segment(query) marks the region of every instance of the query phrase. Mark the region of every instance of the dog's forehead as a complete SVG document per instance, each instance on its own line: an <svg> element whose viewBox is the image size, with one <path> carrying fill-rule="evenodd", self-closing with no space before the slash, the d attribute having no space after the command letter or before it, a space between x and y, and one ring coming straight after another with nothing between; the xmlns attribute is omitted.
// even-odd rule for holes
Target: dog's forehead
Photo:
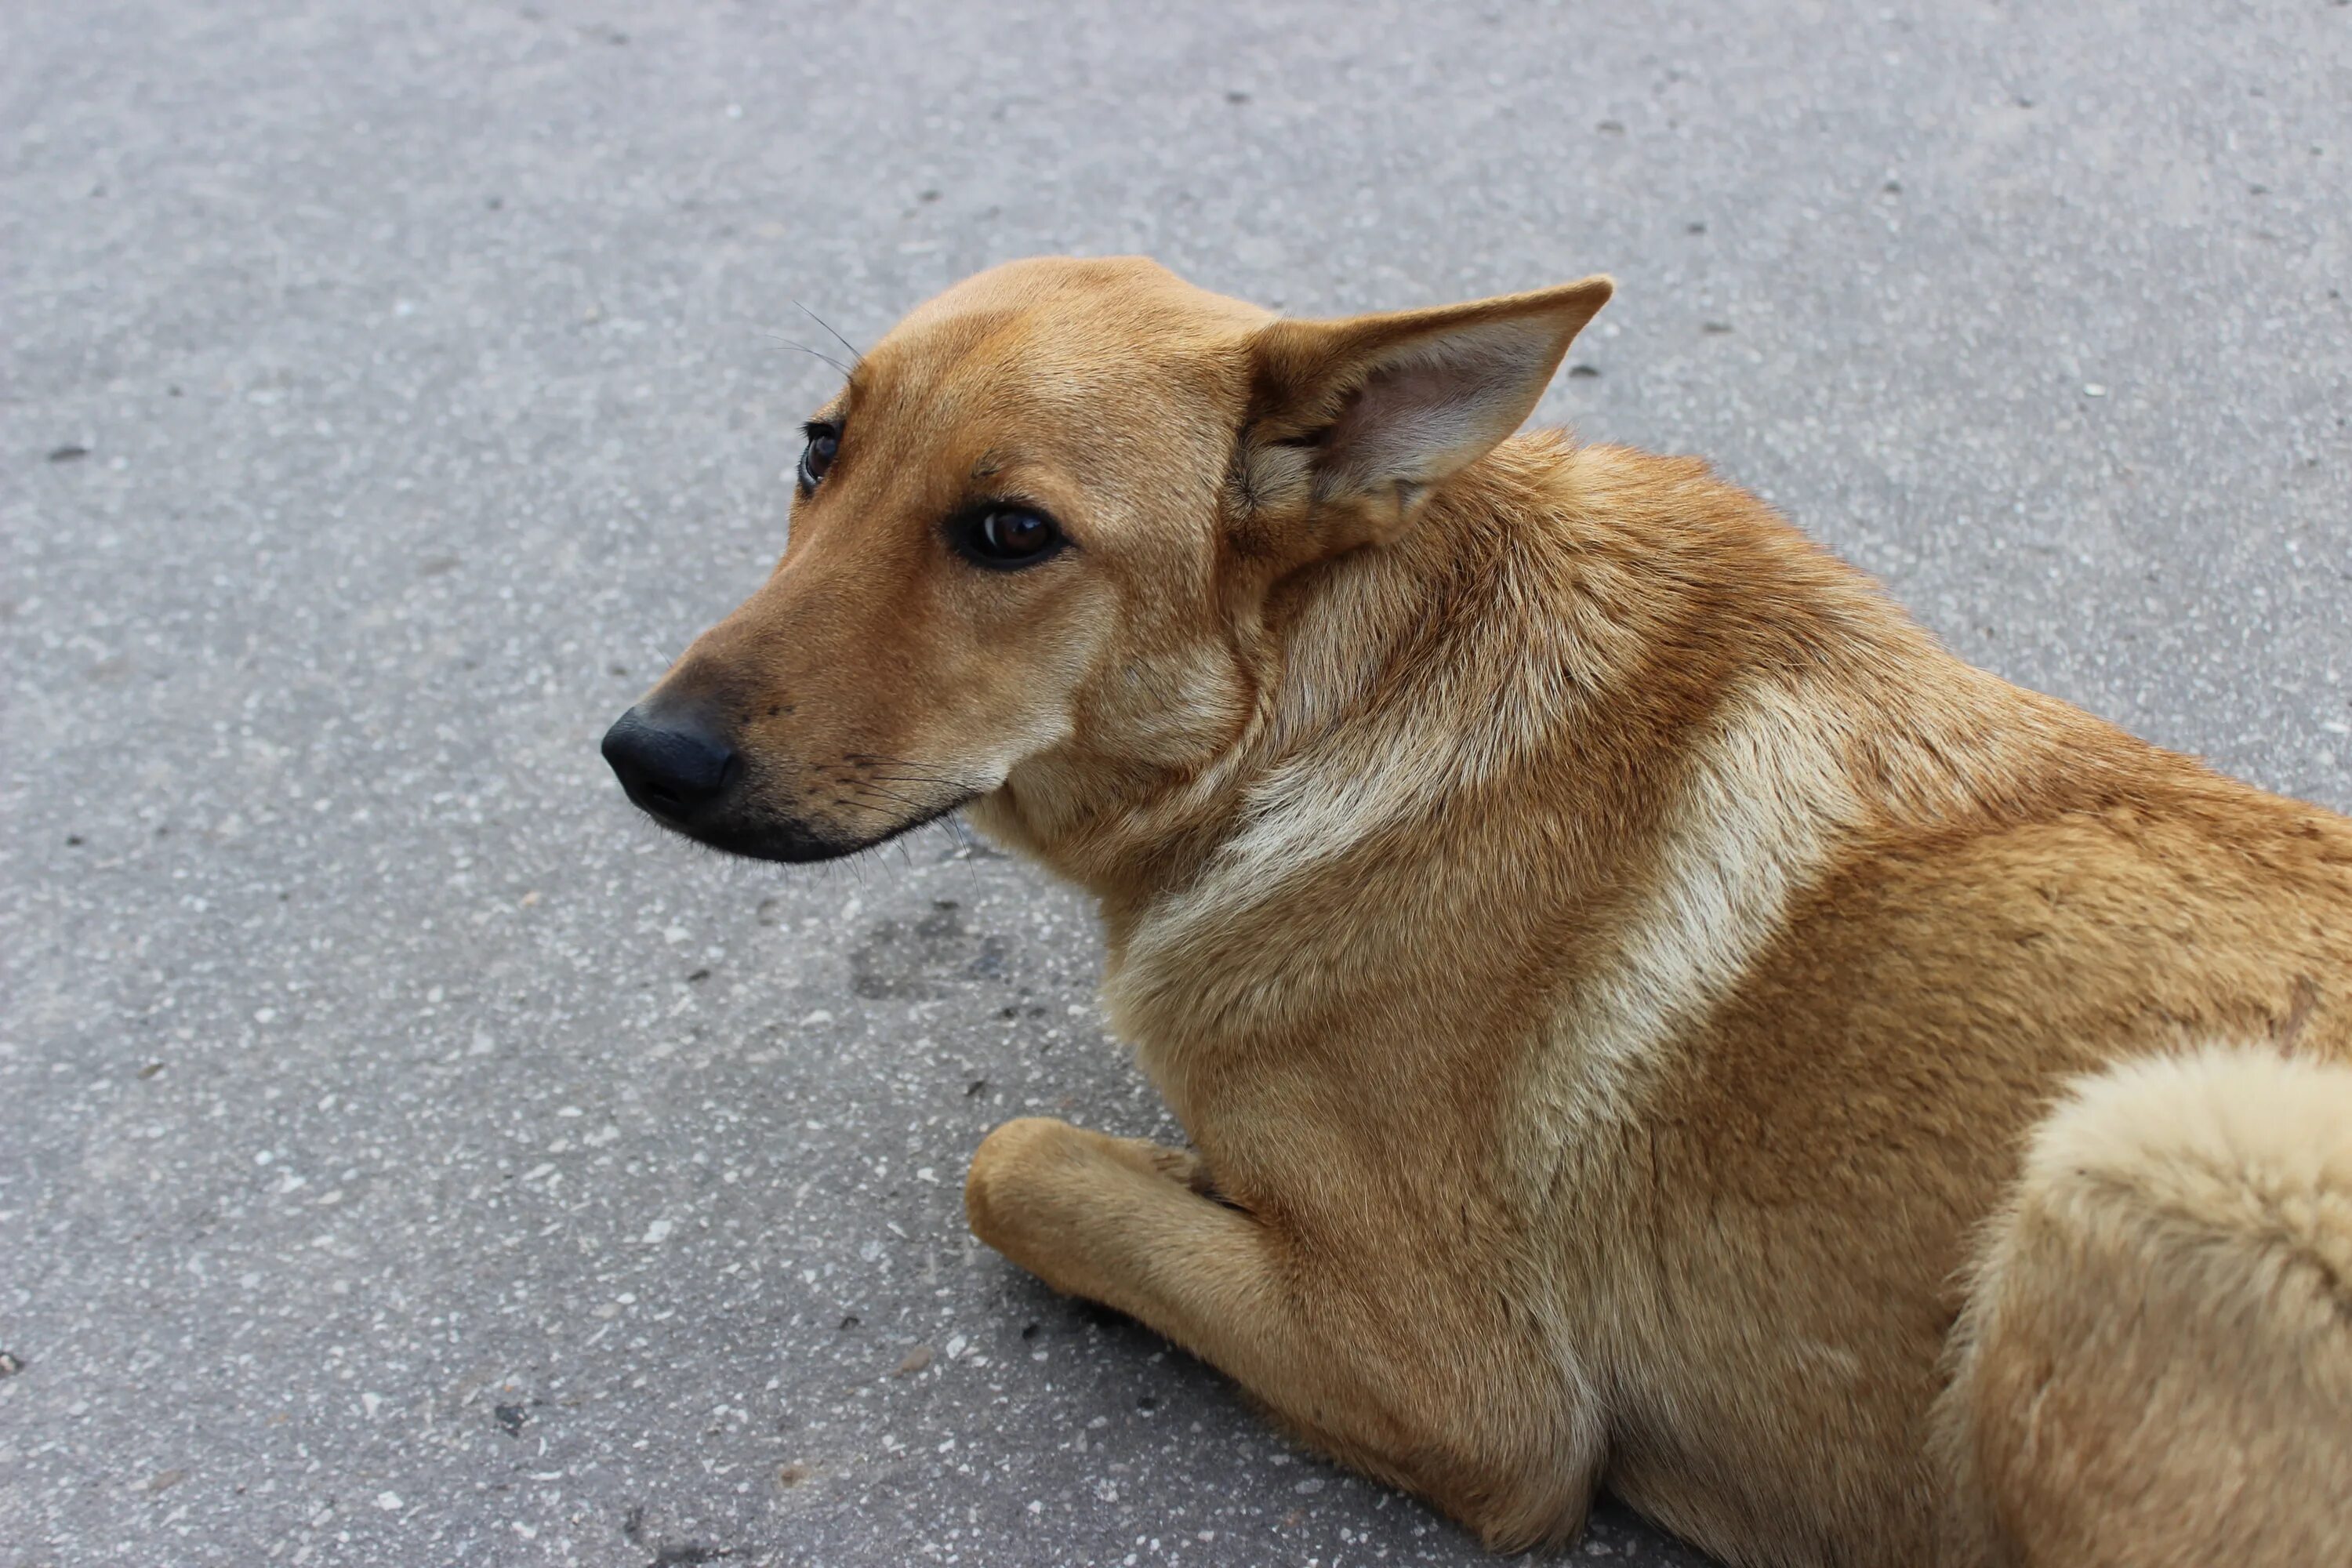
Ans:
<svg viewBox="0 0 2352 1568"><path fill-rule="evenodd" d="M1090 260L1047 258L1004 264L967 279L912 311L865 356L852 383L853 403L921 406L932 416L965 417L985 407L1034 417L1126 403L1150 404L1217 381L1236 343L1271 313L1192 286L1148 259L1119 258Z"/></svg>
<svg viewBox="0 0 2352 1568"><path fill-rule="evenodd" d="M918 330L938 319L970 314L1020 315L1040 324L1055 323L1073 335L1181 339L1196 332L1219 337L1270 319L1263 309L1199 288L1147 258L1116 257L1100 258L1040 258L1004 263L967 278L908 314L900 328Z"/></svg>

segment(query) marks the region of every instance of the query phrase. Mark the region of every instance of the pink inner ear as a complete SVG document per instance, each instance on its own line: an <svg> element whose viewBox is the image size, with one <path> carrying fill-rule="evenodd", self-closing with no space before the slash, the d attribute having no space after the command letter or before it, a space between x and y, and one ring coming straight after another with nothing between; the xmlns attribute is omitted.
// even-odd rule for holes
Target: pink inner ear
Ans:
<svg viewBox="0 0 2352 1568"><path fill-rule="evenodd" d="M1475 458L1515 429L1538 395L1549 364L1553 337L1539 322L1504 321L1443 333L1397 350L1379 360L1332 426L1320 464L1328 479L1369 489L1402 482L1430 483Z"/></svg>

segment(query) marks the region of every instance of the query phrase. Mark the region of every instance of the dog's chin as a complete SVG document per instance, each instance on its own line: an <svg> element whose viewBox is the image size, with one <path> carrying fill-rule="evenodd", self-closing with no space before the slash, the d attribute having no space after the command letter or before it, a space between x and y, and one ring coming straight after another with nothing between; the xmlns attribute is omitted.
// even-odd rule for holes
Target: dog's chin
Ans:
<svg viewBox="0 0 2352 1568"><path fill-rule="evenodd" d="M965 795L874 833L861 836L845 833L837 827L810 824L796 818L772 818L746 821L717 820L698 822L683 821L638 803L641 810L667 829L721 853L745 858L795 864L815 863L846 858L875 847L952 814L974 797Z"/></svg>
<svg viewBox="0 0 2352 1568"><path fill-rule="evenodd" d="M768 824L753 826L688 826L651 813L666 827L709 848L743 858L798 864L820 862L846 857L894 835L866 840L835 837L797 823Z"/></svg>

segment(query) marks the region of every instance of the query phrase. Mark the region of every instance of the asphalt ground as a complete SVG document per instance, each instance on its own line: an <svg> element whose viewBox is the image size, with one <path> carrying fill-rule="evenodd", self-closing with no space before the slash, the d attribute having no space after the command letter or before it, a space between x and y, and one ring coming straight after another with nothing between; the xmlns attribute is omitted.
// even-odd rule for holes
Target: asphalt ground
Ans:
<svg viewBox="0 0 2352 1568"><path fill-rule="evenodd" d="M688 638L751 588L779 548L797 422L833 384L799 300L863 343L914 302L984 263L1034 252L1148 251L1202 282L1307 314L1425 303L1612 270L1622 288L1538 415L1592 436L1704 454L1887 583L1964 655L2275 789L2351 808L2352 10L2328 0L2122 5L947 5L92 3L0 16L0 1558L12 1564L1473 1563L1474 1543L1432 1513L1289 1447L1219 1378L1132 1325L1052 1297L966 1237L957 1184L984 1130L1029 1110L1131 1133L1174 1131L1093 1007L1098 938L1080 901L944 827L863 861L813 871L721 863L634 816L594 755L598 733ZM1610 1511L1577 1554L1645 1565L1697 1562Z"/></svg>

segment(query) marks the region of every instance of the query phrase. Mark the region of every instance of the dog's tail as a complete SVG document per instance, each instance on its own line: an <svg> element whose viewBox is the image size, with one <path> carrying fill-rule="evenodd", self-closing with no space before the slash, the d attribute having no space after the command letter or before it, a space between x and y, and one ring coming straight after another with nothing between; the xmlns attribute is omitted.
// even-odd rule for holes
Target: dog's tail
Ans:
<svg viewBox="0 0 2352 1568"><path fill-rule="evenodd" d="M1947 1528L1953 1563L2058 1568L2295 1568L2352 1563L2352 1067L2220 1050L2129 1064L2085 1081L2037 1131L2013 1204L1991 1233L1954 1341L1953 1379L1937 1413L1944 1474L1953 1481Z"/></svg>

